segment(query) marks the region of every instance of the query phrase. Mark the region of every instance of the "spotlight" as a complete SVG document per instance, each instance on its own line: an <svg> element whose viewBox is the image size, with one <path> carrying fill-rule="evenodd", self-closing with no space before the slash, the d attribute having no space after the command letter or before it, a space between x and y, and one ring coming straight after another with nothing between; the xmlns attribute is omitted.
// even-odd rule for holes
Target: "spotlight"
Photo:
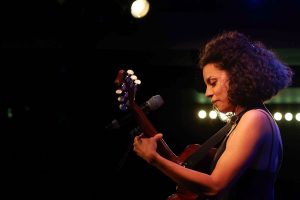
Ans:
<svg viewBox="0 0 300 200"><path fill-rule="evenodd" d="M275 120L280 121L282 118L282 114L280 112L276 112L275 114L274 112L274 116Z"/></svg>
<svg viewBox="0 0 300 200"><path fill-rule="evenodd" d="M300 113L297 113L295 118L296 118L297 121L300 121Z"/></svg>
<svg viewBox="0 0 300 200"><path fill-rule="evenodd" d="M135 0L132 4L131 9L131 13L133 17L137 18L141 18L143 17L148 13L149 9L150 5L149 7L149 2L146 0Z"/></svg>
<svg viewBox="0 0 300 200"><path fill-rule="evenodd" d="M216 119L218 115L216 111L213 110L209 112L209 117L212 119Z"/></svg>
<svg viewBox="0 0 300 200"><path fill-rule="evenodd" d="M287 121L291 121L293 118L293 117L292 113L289 113L289 112L284 115L286 116L284 116Z"/></svg>
<svg viewBox="0 0 300 200"><path fill-rule="evenodd" d="M206 118L207 114L205 110L201 110L198 112L198 116L201 120L202 119Z"/></svg>

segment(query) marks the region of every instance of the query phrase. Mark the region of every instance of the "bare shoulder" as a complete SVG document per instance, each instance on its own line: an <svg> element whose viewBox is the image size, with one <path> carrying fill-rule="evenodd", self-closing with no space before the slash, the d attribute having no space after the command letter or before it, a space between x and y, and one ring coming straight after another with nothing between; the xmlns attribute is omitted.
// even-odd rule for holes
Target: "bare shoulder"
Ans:
<svg viewBox="0 0 300 200"><path fill-rule="evenodd" d="M256 133L262 136L262 135L266 135L263 133L268 133L271 128L269 120L268 114L266 113L262 110L257 109L253 109L248 111L242 116L238 125L237 128L240 132L245 132L254 134Z"/></svg>
<svg viewBox="0 0 300 200"><path fill-rule="evenodd" d="M260 124L264 124L269 121L268 116L268 115L265 111L258 109L248 110L241 118L240 121L242 123L250 123L248 124L254 123L258 125Z"/></svg>

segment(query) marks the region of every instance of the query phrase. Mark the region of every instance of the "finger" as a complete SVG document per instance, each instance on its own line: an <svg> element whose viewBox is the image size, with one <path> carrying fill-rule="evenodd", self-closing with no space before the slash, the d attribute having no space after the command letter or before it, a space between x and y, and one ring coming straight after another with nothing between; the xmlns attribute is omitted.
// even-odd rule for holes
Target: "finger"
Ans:
<svg viewBox="0 0 300 200"><path fill-rule="evenodd" d="M142 142L143 134L142 134L138 136L137 135L135 140L137 143L141 143Z"/></svg>
<svg viewBox="0 0 300 200"><path fill-rule="evenodd" d="M158 140L162 138L163 136L163 134L162 133L158 133L154 136L155 140Z"/></svg>
<svg viewBox="0 0 300 200"><path fill-rule="evenodd" d="M139 136L135 136L134 141L134 143L138 143L140 141L140 137Z"/></svg>

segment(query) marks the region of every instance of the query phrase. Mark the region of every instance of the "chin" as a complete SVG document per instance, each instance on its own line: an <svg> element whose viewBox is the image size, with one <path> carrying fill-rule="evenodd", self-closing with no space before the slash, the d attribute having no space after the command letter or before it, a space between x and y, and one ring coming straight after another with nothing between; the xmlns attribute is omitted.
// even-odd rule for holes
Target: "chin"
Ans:
<svg viewBox="0 0 300 200"><path fill-rule="evenodd" d="M230 107L214 106L218 109L217 110L223 113L233 112L233 109Z"/></svg>

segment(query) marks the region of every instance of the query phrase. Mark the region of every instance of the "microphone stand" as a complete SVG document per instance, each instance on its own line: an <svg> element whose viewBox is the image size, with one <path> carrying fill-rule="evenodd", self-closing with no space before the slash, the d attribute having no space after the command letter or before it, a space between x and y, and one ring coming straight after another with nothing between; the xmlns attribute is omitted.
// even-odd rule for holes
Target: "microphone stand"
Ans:
<svg viewBox="0 0 300 200"><path fill-rule="evenodd" d="M140 131L139 127L136 127L129 132L130 137L130 141L129 145L128 145L126 150L118 163L118 170L120 171L124 165L127 159L129 153L133 146L133 141L134 137L138 135L142 131Z"/></svg>

